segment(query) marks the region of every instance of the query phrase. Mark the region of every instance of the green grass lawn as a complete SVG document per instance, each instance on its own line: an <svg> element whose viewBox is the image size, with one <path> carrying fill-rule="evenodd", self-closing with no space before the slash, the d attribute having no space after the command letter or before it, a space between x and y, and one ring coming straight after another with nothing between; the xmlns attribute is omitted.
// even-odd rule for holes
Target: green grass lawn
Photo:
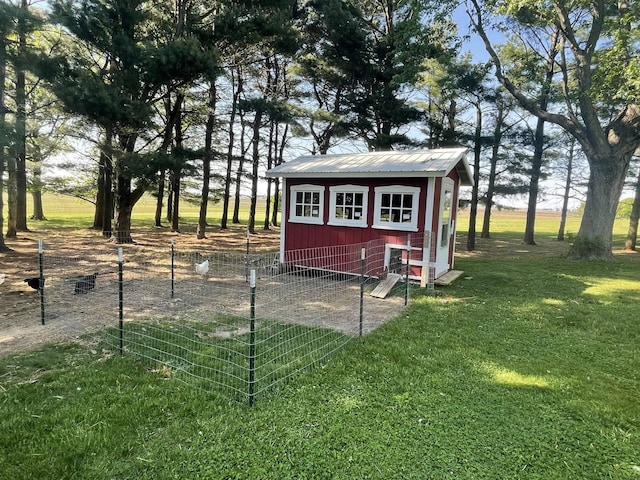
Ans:
<svg viewBox="0 0 640 480"><path fill-rule="evenodd" d="M254 407L203 392L148 368L128 356L107 358L98 351L74 345L51 346L32 353L0 359L0 479L229 479L640 479L640 255L618 254L615 262L575 262L558 255L467 255L458 259L455 267L465 271L464 277L432 298L413 288L411 306L396 319L346 347L328 363L259 398ZM521 237L522 218L496 216L494 240ZM538 223L538 237L543 241L554 238L557 220ZM619 224L615 237L620 240L625 224Z"/></svg>

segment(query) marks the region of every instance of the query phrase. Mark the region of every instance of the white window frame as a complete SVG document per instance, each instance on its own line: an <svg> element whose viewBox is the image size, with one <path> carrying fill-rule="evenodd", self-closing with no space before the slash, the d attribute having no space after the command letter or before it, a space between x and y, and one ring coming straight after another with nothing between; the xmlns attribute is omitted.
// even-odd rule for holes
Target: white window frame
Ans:
<svg viewBox="0 0 640 480"><path fill-rule="evenodd" d="M311 184L303 184L299 185L292 185L290 191L290 202L289 221L295 223L301 223L323 225L324 223L324 197L325 187ZM308 193L306 192L319 193L318 216L303 216L296 215L297 197L297 193Z"/></svg>
<svg viewBox="0 0 640 480"><path fill-rule="evenodd" d="M330 206L328 222L329 225L340 226L345 226L365 228L368 226L368 201L369 187L356 185L347 184L347 185L332 186L329 188L330 192ZM347 194L351 193L356 194L362 194L362 214L360 218L356 219L345 219L336 217L337 199L337 195L340 193Z"/></svg>
<svg viewBox="0 0 640 480"><path fill-rule="evenodd" d="M453 201L454 193L454 182L448 179L443 179L442 186L442 191L440 223L440 231L439 248L448 248L450 244L450 240L452 232ZM449 204L447 204L447 196Z"/></svg>
<svg viewBox="0 0 640 480"><path fill-rule="evenodd" d="M418 231L418 219L420 192L420 188L400 185L391 185L393 186L375 187L375 200L374 209L373 228L389 230L414 231ZM400 221L396 222L390 221L383 221L381 217L382 209L382 194L393 194L412 195L413 197L411 208L411 222L406 222Z"/></svg>

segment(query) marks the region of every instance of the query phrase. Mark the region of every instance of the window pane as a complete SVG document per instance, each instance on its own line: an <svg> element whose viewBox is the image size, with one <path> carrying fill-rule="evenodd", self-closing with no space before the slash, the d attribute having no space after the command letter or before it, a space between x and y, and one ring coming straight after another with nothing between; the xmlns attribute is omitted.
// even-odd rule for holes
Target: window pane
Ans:
<svg viewBox="0 0 640 480"><path fill-rule="evenodd" d="M296 192L296 202L297 204L301 204L303 201L303 192Z"/></svg>
<svg viewBox="0 0 640 480"><path fill-rule="evenodd" d="M295 211L295 215L299 217L299 216L303 216L302 215L303 210L302 205L296 205Z"/></svg>
<svg viewBox="0 0 640 480"><path fill-rule="evenodd" d="M382 210L381 208L380 219L383 222L389 222L389 218L390 212L388 208L383 208Z"/></svg>
<svg viewBox="0 0 640 480"><path fill-rule="evenodd" d="M392 209L391 212L391 221L394 222L400 222L400 218L401 211L398 209Z"/></svg>
<svg viewBox="0 0 640 480"><path fill-rule="evenodd" d="M304 192L304 198L303 203L307 204L311 203L311 192Z"/></svg>
<svg viewBox="0 0 640 480"><path fill-rule="evenodd" d="M304 216L309 217L311 216L311 207L309 205L305 205L304 208Z"/></svg>
<svg viewBox="0 0 640 480"><path fill-rule="evenodd" d="M362 217L362 212L364 210L360 207L356 207L354 210L354 218L357 219L361 219Z"/></svg>
<svg viewBox="0 0 640 480"><path fill-rule="evenodd" d="M391 195L389 194L383 194L381 199L381 203L382 207L390 207L391 203L390 202Z"/></svg>
<svg viewBox="0 0 640 480"><path fill-rule="evenodd" d="M343 207L336 207L335 215L337 219L342 219L344 214L343 211Z"/></svg>
<svg viewBox="0 0 640 480"><path fill-rule="evenodd" d="M449 230L449 226L447 225L443 225L441 236L441 240L440 245L444 247L448 244Z"/></svg>
<svg viewBox="0 0 640 480"><path fill-rule="evenodd" d="M402 214L402 222L405 223L411 223L411 210L404 210Z"/></svg>
<svg viewBox="0 0 640 480"><path fill-rule="evenodd" d="M358 206L362 206L363 204L363 194L361 193L356 193L355 195L355 199L354 204Z"/></svg>
<svg viewBox="0 0 640 480"><path fill-rule="evenodd" d="M337 193L336 196L336 204L339 205L343 205L344 203L344 194L342 193Z"/></svg>
<svg viewBox="0 0 640 480"><path fill-rule="evenodd" d="M313 192L313 198L312 203L315 205L319 205L320 201L320 193L318 192Z"/></svg>
<svg viewBox="0 0 640 480"><path fill-rule="evenodd" d="M400 207L402 204L402 195L400 194L393 194L392 199L392 206L395 207Z"/></svg>
<svg viewBox="0 0 640 480"><path fill-rule="evenodd" d="M413 195L404 195L403 202L403 207L406 208L412 208Z"/></svg>
<svg viewBox="0 0 640 480"><path fill-rule="evenodd" d="M353 211L352 207L345 207L345 219L352 219L352 215Z"/></svg>
<svg viewBox="0 0 640 480"><path fill-rule="evenodd" d="M345 196L345 205L353 205L353 194L349 193L348 192Z"/></svg>

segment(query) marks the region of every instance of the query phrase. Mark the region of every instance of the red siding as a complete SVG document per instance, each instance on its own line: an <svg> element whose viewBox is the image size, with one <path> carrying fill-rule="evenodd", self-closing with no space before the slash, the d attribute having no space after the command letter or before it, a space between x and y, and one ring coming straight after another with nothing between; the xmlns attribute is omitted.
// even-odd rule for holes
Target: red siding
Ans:
<svg viewBox="0 0 640 480"><path fill-rule="evenodd" d="M311 184L325 187L324 204L324 225L315 225L289 222L289 210L288 205L285 214L286 218L285 235L285 250L298 249L361 243L384 238L389 243L396 243L405 244L407 235L412 232L366 228L328 225L330 198L329 186L349 184L369 187L367 219L369 226L373 220L375 201L375 187L382 186L399 185L417 187L421 188L420 192L417 231L423 231L424 227L427 179L399 179L368 180L346 179L342 181L337 181L329 179L303 179L297 180L289 179L287 183L288 193L287 198L291 199L290 188L295 185L304 184Z"/></svg>
<svg viewBox="0 0 640 480"><path fill-rule="evenodd" d="M425 226L427 190L428 178L393 178L357 179L351 178L339 179L316 178L312 179L287 179L287 200L291 200L291 186L309 184L325 187L323 225L318 225L289 222L289 204L286 208L284 222L284 252L313 248L360 244L372 241L379 240L386 244L407 245L407 235L417 233L404 231L375 229L370 226L366 228L327 225L330 212L330 186L350 184L369 187L367 221L369 225L373 223L375 203L375 188L381 186L401 185L420 188L417 228L418 232L431 231L437 233L440 227L439 218L442 183L442 178L434 178L434 201L431 225ZM340 253L339 263L346 266L339 271L359 271L359 252ZM422 236L413 234L413 249L410 255L412 261L419 262L423 261ZM454 205L457 205L459 188L459 175L455 169L447 176L454 181ZM421 267L413 264L410 269L410 276L421 277ZM380 258L375 268L382 272L384 259ZM451 262L454 250L451 244L449 252ZM456 221L457 209L453 208L453 214ZM406 266L406 252L403 252L403 259ZM322 265L309 265L307 266L322 268Z"/></svg>

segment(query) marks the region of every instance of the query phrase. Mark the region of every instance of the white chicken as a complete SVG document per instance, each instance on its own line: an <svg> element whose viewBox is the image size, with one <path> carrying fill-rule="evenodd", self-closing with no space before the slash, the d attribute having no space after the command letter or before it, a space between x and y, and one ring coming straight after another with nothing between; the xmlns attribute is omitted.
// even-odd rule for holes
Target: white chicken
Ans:
<svg viewBox="0 0 640 480"><path fill-rule="evenodd" d="M208 259L203 262L199 264L197 262L195 265L195 269L196 273L197 273L203 276L203 277L207 275L209 268L209 263Z"/></svg>
<svg viewBox="0 0 640 480"><path fill-rule="evenodd" d="M0 284L1 286L4 282L6 277L6 274L0 274Z"/></svg>

